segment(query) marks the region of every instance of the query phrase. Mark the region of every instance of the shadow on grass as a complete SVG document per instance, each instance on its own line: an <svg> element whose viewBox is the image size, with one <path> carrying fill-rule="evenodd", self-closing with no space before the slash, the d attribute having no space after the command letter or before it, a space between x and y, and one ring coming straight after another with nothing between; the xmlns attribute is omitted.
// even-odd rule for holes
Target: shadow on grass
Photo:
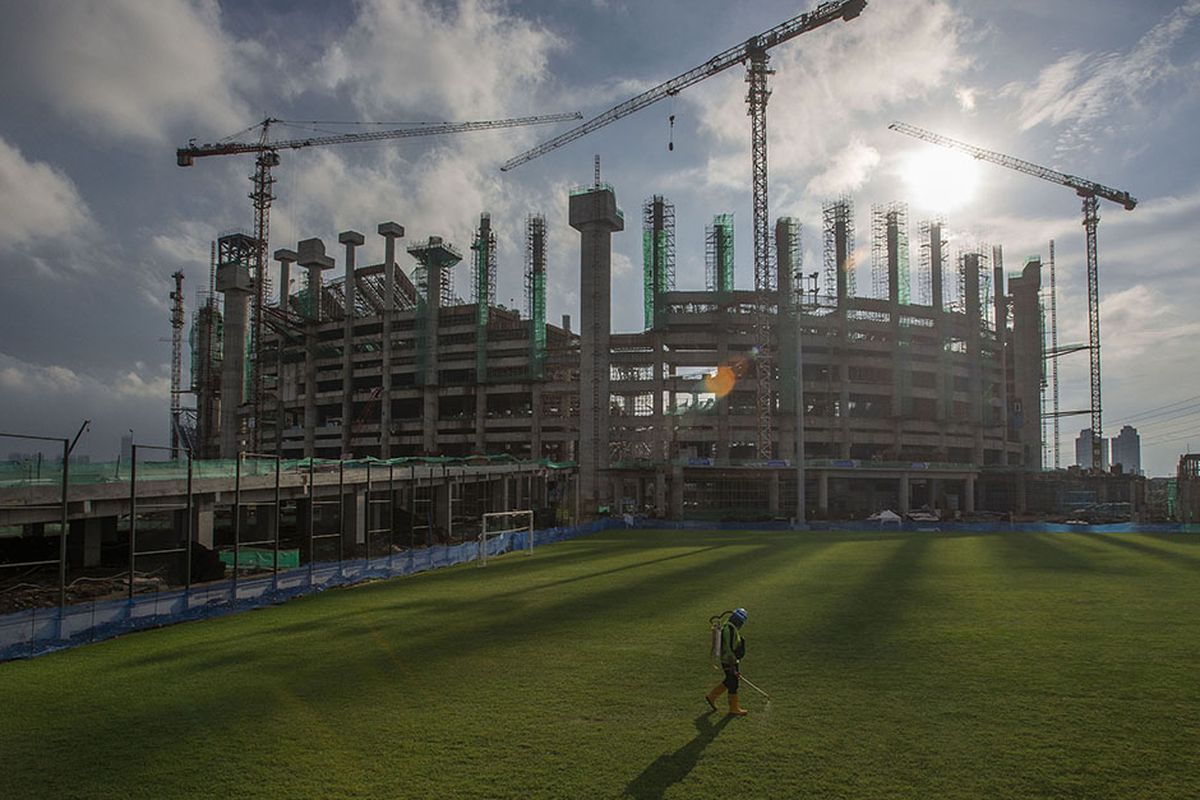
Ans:
<svg viewBox="0 0 1200 800"><path fill-rule="evenodd" d="M1000 554L1015 570L1041 570L1085 573L1130 574L1132 570L1097 563L1080 551L1055 540L1055 537L1073 535L1050 533L1006 533L995 536Z"/></svg>
<svg viewBox="0 0 1200 800"><path fill-rule="evenodd" d="M733 717L726 715L714 723L712 719L714 712L710 711L695 718L693 722L697 731L696 736L674 752L661 755L627 785L624 796L644 800L656 800L663 797L669 788L685 779L696 766L704 750L720 733Z"/></svg>
<svg viewBox="0 0 1200 800"><path fill-rule="evenodd" d="M1178 565L1194 568L1200 567L1200 558L1190 554L1177 552L1145 544L1122 534L1105 533L1096 535L1094 539L1109 545L1133 551L1160 560Z"/></svg>
<svg viewBox="0 0 1200 800"><path fill-rule="evenodd" d="M835 611L827 617L824 624L804 638L815 648L825 649L832 657L854 660L870 657L886 646L889 632L897 626L907 604L914 599L910 585L920 572L924 558L931 542L930 537L909 534L873 573L845 596Z"/></svg>

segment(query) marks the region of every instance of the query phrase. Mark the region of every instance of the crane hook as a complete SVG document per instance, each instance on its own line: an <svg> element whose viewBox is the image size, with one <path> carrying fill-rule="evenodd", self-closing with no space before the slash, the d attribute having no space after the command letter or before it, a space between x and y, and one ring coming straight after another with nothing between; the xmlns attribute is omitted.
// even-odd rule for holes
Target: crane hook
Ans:
<svg viewBox="0 0 1200 800"><path fill-rule="evenodd" d="M668 150L672 152L674 148L673 139L673 130L675 122L675 115L671 114L669 117L669 137Z"/></svg>

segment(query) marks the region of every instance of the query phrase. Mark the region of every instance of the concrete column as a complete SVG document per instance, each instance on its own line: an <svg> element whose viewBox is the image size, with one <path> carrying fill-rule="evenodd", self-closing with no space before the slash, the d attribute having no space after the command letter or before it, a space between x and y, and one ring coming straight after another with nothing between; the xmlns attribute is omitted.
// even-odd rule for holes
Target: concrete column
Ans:
<svg viewBox="0 0 1200 800"><path fill-rule="evenodd" d="M666 517L668 513L666 495L666 472L664 467L657 467L655 475L655 515L661 517Z"/></svg>
<svg viewBox="0 0 1200 800"><path fill-rule="evenodd" d="M611 305L611 238L613 233L624 229L624 218L617 206L615 194L610 187L596 185L592 190L572 195L569 199L569 222L581 235L580 290L581 312L580 367L580 421L579 450L582 502L587 515L594 515L604 492L601 479L608 467L609 449L609 408Z"/></svg>
<svg viewBox="0 0 1200 800"><path fill-rule="evenodd" d="M542 398L543 384L534 382L531 386L531 404L532 408L531 425L531 460L540 460L542 453Z"/></svg>
<svg viewBox="0 0 1200 800"><path fill-rule="evenodd" d="M306 291L309 305L307 318L305 322L305 352L304 443L304 455L312 458L315 454L315 431L317 424L317 374L316 365L317 331L321 318L321 302L323 291L322 271L333 268L334 260L325 254L324 244L320 239L312 238L297 243L297 263L307 271L307 282Z"/></svg>
<svg viewBox="0 0 1200 800"><path fill-rule="evenodd" d="M672 466L671 489L670 516L674 519L679 520L683 518L684 506L684 479L683 468L680 464Z"/></svg>
<svg viewBox="0 0 1200 800"><path fill-rule="evenodd" d="M486 387L482 384L477 384L475 399L475 441L474 446L476 453L487 454L486 427L486 410L487 398Z"/></svg>
<svg viewBox="0 0 1200 800"><path fill-rule="evenodd" d="M193 533L194 541L208 549L214 549L214 497L210 495L198 495L193 498Z"/></svg>
<svg viewBox="0 0 1200 800"><path fill-rule="evenodd" d="M396 239L405 236L404 227L394 222L385 222L378 225L377 232L385 238L385 300L382 324L382 378L380 400L381 404L380 423L380 455L383 460L391 457L392 403L392 349L395 284L395 253Z"/></svg>
<svg viewBox="0 0 1200 800"><path fill-rule="evenodd" d="M353 364L356 287L355 262L355 249L364 244L365 238L361 233L351 230L340 233L338 241L345 246L345 279L343 287L344 305L344 321L342 375L342 425L341 448L342 458L352 458L352 444L351 439L354 419L353 398Z"/></svg>
<svg viewBox="0 0 1200 800"><path fill-rule="evenodd" d="M934 478L929 480L929 500L930 506L934 509L941 509L945 507L942 483L941 479Z"/></svg>
<svg viewBox="0 0 1200 800"><path fill-rule="evenodd" d="M818 510L822 516L828 516L829 508L829 477L828 473L823 471L818 473L817 479L818 497Z"/></svg>
<svg viewBox="0 0 1200 800"><path fill-rule="evenodd" d="M282 453L283 445L283 433L285 425L284 360L285 348L282 341L277 349L276 372L276 408L275 431L275 453ZM278 308L285 314L290 313L289 306L291 264L297 262L298 256L294 250L279 249L274 252L274 258L279 264Z"/></svg>
<svg viewBox="0 0 1200 800"><path fill-rule="evenodd" d="M366 495L365 487L346 492L343 500L342 507L346 516L342 529L344 545L347 553L351 552L354 546L366 544Z"/></svg>
<svg viewBox="0 0 1200 800"><path fill-rule="evenodd" d="M968 513L973 513L975 509L976 476L970 475L964 480L964 511Z"/></svg>
<svg viewBox="0 0 1200 800"><path fill-rule="evenodd" d="M1026 484L1027 476L1024 472L1019 472L1014 475L1015 485L1015 505L1018 512L1023 514L1027 512L1027 489Z"/></svg>
<svg viewBox="0 0 1200 800"><path fill-rule="evenodd" d="M286 249L277 249L274 254L274 259L279 263L278 308L288 313L289 307L288 299L290 294L291 264L298 260L298 255L295 251Z"/></svg>
<svg viewBox="0 0 1200 800"><path fill-rule="evenodd" d="M71 520L68 529L68 560L71 565L87 567L98 566L101 562L101 554L105 523L110 522L115 529L116 518L88 517L81 519Z"/></svg>
<svg viewBox="0 0 1200 800"><path fill-rule="evenodd" d="M244 392L248 302L253 286L248 266L236 263L218 265L215 288L224 294L222 385L220 421L220 458L234 459L243 448L241 408Z"/></svg>
<svg viewBox="0 0 1200 800"><path fill-rule="evenodd" d="M910 478L907 474L902 474L898 480L899 506L898 512L902 515L910 513L911 493Z"/></svg>
<svg viewBox="0 0 1200 800"><path fill-rule="evenodd" d="M778 516L780 512L780 477L778 471L772 470L768 482L768 511L772 517Z"/></svg>

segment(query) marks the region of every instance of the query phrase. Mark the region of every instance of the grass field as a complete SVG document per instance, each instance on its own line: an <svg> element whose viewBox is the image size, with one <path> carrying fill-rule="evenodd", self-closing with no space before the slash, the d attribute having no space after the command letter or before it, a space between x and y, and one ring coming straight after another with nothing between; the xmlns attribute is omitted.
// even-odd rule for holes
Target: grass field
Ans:
<svg viewBox="0 0 1200 800"><path fill-rule="evenodd" d="M328 593L257 612L161 629L0 667L0 797L169 798L173 797L922 798L1194 798L1200 795L1200 537L1134 535L647 532L619 530L496 560L485 569L468 566ZM746 675L773 694L771 705L744 689L745 719L709 714L701 696L718 678L708 664L707 618L736 604L748 607Z"/></svg>

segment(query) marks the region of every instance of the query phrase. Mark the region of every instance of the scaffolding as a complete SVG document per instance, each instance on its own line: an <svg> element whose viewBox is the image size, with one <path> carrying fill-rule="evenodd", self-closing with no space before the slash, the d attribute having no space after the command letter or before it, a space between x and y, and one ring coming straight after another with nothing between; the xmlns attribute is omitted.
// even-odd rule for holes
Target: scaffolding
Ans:
<svg viewBox="0 0 1200 800"><path fill-rule="evenodd" d="M915 302L924 305L935 305L935 300L941 300L944 307L943 286L942 282L945 266L945 254L947 245L944 218L936 217L931 220L923 220L918 225L919 250L918 255L917 284L915 293Z"/></svg>
<svg viewBox="0 0 1200 800"><path fill-rule="evenodd" d="M908 221L908 213L906 204L894 202L886 205L876 204L872 206L872 290L875 297L889 299L893 291L891 283L894 274L898 285L897 294L899 304L910 304L910 292Z"/></svg>
<svg viewBox="0 0 1200 800"><path fill-rule="evenodd" d="M855 273L855 233L852 202L847 196L823 204L824 242L824 273L826 293L829 297L838 298L839 275L844 276L846 296L855 296L857 292Z"/></svg>
<svg viewBox="0 0 1200 800"><path fill-rule="evenodd" d="M496 236L491 227L490 214L483 213L471 248L474 254L472 265L473 300L476 307L476 381L480 383L487 381L487 328L490 307L496 304Z"/></svg>
<svg viewBox="0 0 1200 800"><path fill-rule="evenodd" d="M675 288L675 207L661 195L656 195L643 206L643 279L644 301L644 327L649 331L655 324L658 295Z"/></svg>
<svg viewBox="0 0 1200 800"><path fill-rule="evenodd" d="M525 293L526 311L530 326L530 375L534 378L541 378L544 372L546 341L546 233L545 216L539 214L527 216L526 225Z"/></svg>
<svg viewBox="0 0 1200 800"><path fill-rule="evenodd" d="M708 291L721 292L731 292L734 287L734 231L733 214L726 213L714 216L712 224L706 227L706 284Z"/></svg>

